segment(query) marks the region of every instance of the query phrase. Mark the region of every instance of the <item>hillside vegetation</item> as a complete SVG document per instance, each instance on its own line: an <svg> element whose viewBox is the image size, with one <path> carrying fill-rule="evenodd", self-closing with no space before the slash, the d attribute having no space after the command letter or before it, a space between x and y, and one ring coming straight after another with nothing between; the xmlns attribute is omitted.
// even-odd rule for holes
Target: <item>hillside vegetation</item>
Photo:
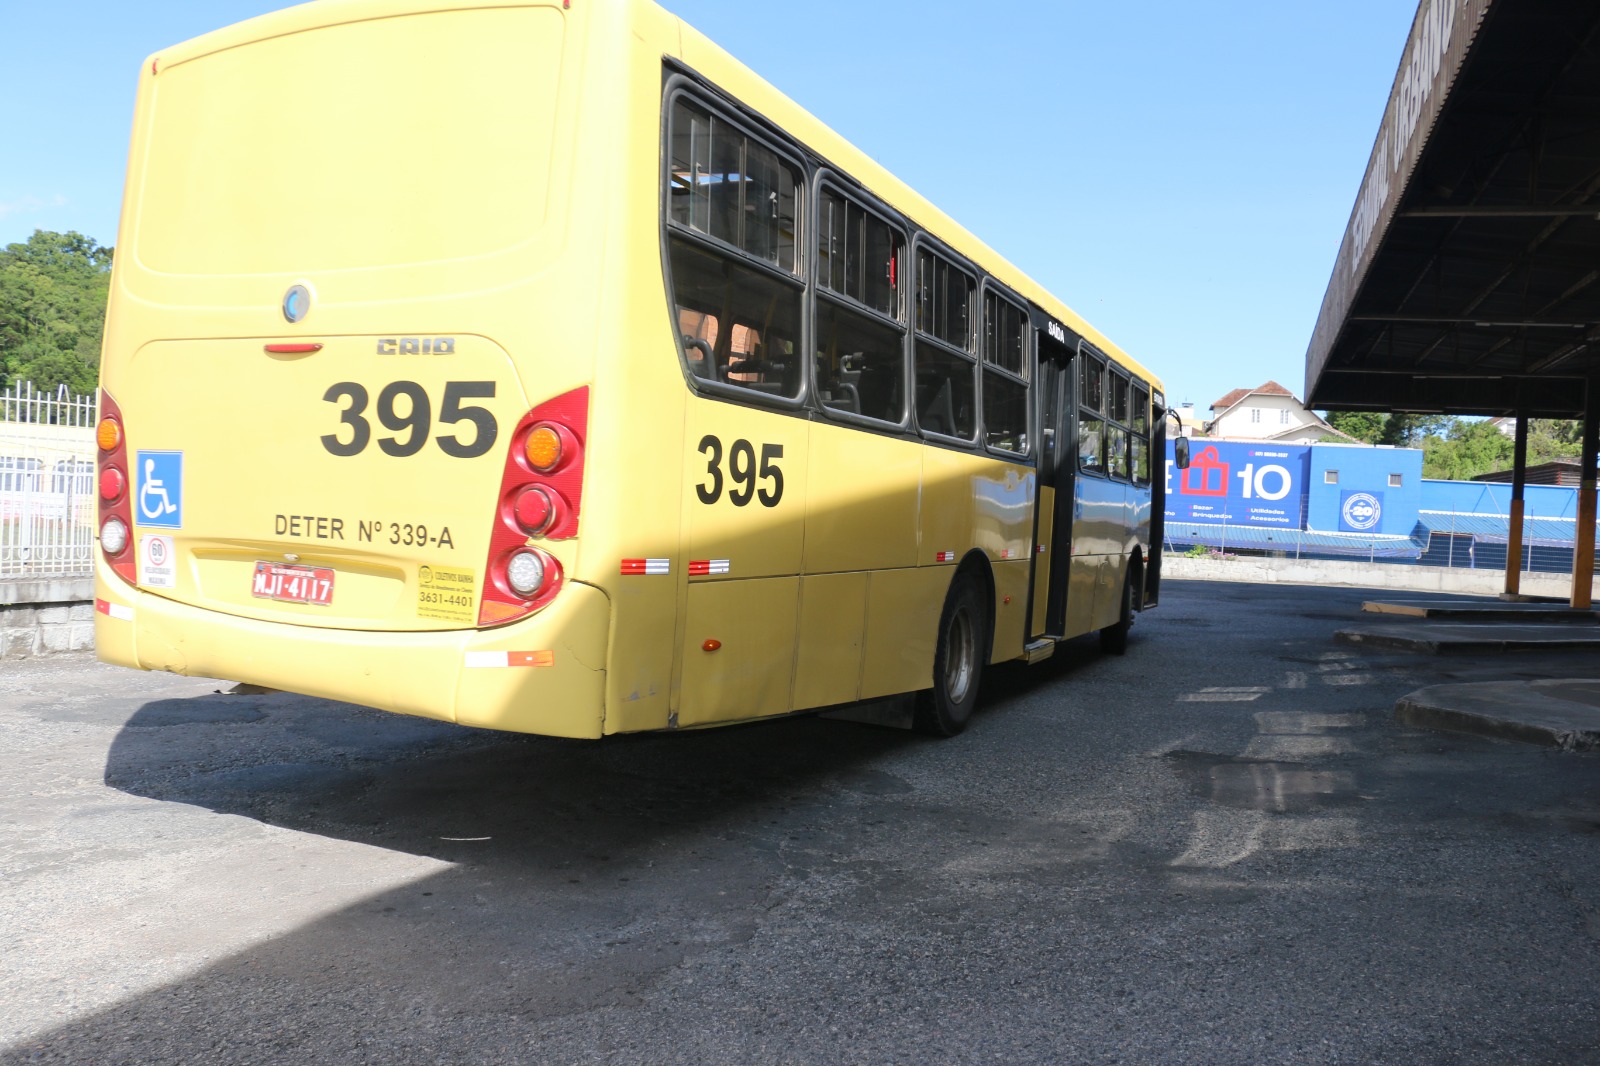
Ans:
<svg viewBox="0 0 1600 1066"><path fill-rule="evenodd" d="M76 232L60 233L38 230L25 242L13 243L0 250L0 389L28 380L38 389L53 392L64 383L73 394L93 393L96 384L113 251Z"/></svg>

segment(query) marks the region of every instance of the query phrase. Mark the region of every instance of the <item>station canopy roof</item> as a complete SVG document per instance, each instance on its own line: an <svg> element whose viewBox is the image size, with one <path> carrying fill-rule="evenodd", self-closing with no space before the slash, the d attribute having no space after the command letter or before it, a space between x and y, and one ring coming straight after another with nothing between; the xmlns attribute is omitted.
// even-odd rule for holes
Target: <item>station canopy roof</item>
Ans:
<svg viewBox="0 0 1600 1066"><path fill-rule="evenodd" d="M1588 380L1600 373L1600 4L1592 0L1422 0L1307 353L1307 405L1322 408L1573 417L1583 414Z"/></svg>

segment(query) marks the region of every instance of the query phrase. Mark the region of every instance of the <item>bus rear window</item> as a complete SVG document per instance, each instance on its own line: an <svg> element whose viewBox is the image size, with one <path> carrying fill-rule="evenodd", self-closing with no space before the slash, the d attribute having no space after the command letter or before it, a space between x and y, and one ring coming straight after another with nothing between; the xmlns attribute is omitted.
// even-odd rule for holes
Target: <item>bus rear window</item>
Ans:
<svg viewBox="0 0 1600 1066"><path fill-rule="evenodd" d="M545 221L562 56L561 12L542 8L497 8L408 15L323 27L250 43L164 68L153 82L151 114L134 236L143 265L164 273L229 275L383 267L457 259L500 251L535 237Z"/></svg>

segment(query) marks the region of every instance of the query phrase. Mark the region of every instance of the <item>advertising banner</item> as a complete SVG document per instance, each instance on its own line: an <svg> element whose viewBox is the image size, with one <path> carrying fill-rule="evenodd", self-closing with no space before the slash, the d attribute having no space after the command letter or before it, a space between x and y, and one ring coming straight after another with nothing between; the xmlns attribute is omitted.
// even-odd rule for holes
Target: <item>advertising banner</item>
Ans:
<svg viewBox="0 0 1600 1066"><path fill-rule="evenodd" d="M1382 520L1383 510L1383 493L1379 491L1345 491L1341 493L1338 528L1342 532L1367 533L1378 529Z"/></svg>
<svg viewBox="0 0 1600 1066"><path fill-rule="evenodd" d="M1311 448L1258 442L1212 441L1202 438L1191 441L1191 466L1180 471L1173 460L1173 443L1169 440L1166 467L1166 515L1167 521L1221 523L1291 529L1303 528Z"/></svg>

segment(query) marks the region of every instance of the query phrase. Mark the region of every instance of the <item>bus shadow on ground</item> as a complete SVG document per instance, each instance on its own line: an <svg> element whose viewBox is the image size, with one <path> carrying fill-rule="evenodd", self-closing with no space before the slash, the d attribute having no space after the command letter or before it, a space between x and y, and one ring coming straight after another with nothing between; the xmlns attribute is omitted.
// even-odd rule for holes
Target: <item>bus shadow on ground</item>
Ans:
<svg viewBox="0 0 1600 1066"><path fill-rule="evenodd" d="M569 1025L586 1012L644 1008L676 988L676 972L693 958L701 975L723 973L734 988L751 939L803 936L818 900L827 899L827 921L875 937L885 914L907 913L953 929L988 920L983 900L956 901L937 869L978 860L1003 833L935 792L933 778L986 773L979 752L988 723L1002 725L1011 699L1100 657L1097 647L1082 641L1043 670L995 669L986 680L986 709L963 738L940 742L907 732L807 716L714 730L577 742L481 731L287 694L212 695L147 703L128 719L107 752L105 784L134 796L193 806L323 838L310 877L360 884L364 865L381 870L381 854L339 849L342 840L449 863L400 885L376 876L370 895L330 894L330 906L276 936L229 941L209 927L204 904L192 905L178 935L217 959L0 1052L0 1062L98 1061L367 1061L389 1048L402 1061L467 1061L476 1039L493 1030L495 1049L542 1047L552 1025ZM285 861L285 840L217 822L228 846L248 861L193 869L196 899L218 899L246 877L270 880ZM685 1015L712 1017L717 991ZM168 842L151 840L156 864Z"/></svg>

